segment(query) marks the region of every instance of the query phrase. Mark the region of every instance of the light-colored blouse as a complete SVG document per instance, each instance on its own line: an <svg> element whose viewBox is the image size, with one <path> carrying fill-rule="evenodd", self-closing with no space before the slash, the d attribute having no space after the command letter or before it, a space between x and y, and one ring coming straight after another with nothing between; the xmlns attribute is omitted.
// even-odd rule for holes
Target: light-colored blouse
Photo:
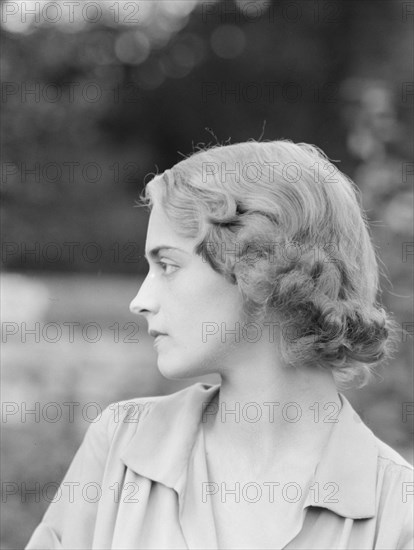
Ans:
<svg viewBox="0 0 414 550"><path fill-rule="evenodd" d="M201 429L205 408L221 387L198 383L171 395L122 401L108 406L99 420L91 424L61 484L56 496L26 546L26 550L69 549L218 549L209 490L203 438ZM411 550L414 546L413 523L413 468L396 452L376 437L365 425L344 396L340 394L342 406L311 484L295 505L302 507L301 520L274 548L299 549L342 549Z"/></svg>

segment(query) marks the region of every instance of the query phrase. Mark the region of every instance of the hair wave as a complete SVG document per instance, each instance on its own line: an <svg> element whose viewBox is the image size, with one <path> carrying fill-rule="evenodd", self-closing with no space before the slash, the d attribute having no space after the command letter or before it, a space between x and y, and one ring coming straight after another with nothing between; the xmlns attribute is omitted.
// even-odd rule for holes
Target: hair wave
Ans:
<svg viewBox="0 0 414 550"><path fill-rule="evenodd" d="M286 363L294 366L305 365L331 369L339 385L357 379L359 385L364 385L369 379L374 367L391 357L396 344L397 324L378 302L378 266L367 220L360 204L359 190L349 177L338 170L319 148L305 143L296 144L288 140L265 142L252 141L203 149L186 158L148 183L140 197L142 205L151 208L158 199L178 233L184 236L200 238L194 252L203 256L213 269L238 286L243 298L246 316L252 321L263 322L272 315L280 321L283 336L280 340L280 350Z"/></svg>

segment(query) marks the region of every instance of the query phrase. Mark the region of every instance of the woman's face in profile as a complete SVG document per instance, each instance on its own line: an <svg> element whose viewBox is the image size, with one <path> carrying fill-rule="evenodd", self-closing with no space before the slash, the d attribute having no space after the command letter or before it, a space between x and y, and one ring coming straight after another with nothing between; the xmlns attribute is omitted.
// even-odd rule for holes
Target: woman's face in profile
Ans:
<svg viewBox="0 0 414 550"><path fill-rule="evenodd" d="M137 295L131 303L130 308L133 313L140 314L146 318L149 331L155 331L166 334L158 337L154 343L158 356L158 366L162 374L168 378L178 378L202 375L221 371L230 352L234 350L235 336L226 332L242 326L242 298L237 286L229 282L221 275L214 271L204 259L193 252L197 239L183 237L177 234L162 208L156 203L151 212L146 239L146 255L149 265L149 271ZM237 347L244 346L242 337Z"/></svg>

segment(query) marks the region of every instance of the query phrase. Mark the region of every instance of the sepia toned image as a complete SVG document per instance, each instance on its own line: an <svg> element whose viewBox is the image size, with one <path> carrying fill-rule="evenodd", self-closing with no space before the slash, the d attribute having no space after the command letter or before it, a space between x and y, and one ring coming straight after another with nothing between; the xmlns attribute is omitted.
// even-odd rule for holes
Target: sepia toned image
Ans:
<svg viewBox="0 0 414 550"><path fill-rule="evenodd" d="M414 548L413 213L413 44L414 2L402 0L102 0L92 1L2 0L1 167L1 549L290 549L409 550Z"/></svg>

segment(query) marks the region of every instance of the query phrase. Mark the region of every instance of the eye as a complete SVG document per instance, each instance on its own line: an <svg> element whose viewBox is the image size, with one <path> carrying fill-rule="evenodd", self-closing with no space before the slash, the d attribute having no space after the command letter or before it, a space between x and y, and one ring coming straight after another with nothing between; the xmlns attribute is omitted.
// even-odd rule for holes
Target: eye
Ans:
<svg viewBox="0 0 414 550"><path fill-rule="evenodd" d="M160 261L156 263L159 265L164 273L164 274L169 275L173 273L177 268L178 270L178 266L164 262ZM170 268L170 271L167 270Z"/></svg>

